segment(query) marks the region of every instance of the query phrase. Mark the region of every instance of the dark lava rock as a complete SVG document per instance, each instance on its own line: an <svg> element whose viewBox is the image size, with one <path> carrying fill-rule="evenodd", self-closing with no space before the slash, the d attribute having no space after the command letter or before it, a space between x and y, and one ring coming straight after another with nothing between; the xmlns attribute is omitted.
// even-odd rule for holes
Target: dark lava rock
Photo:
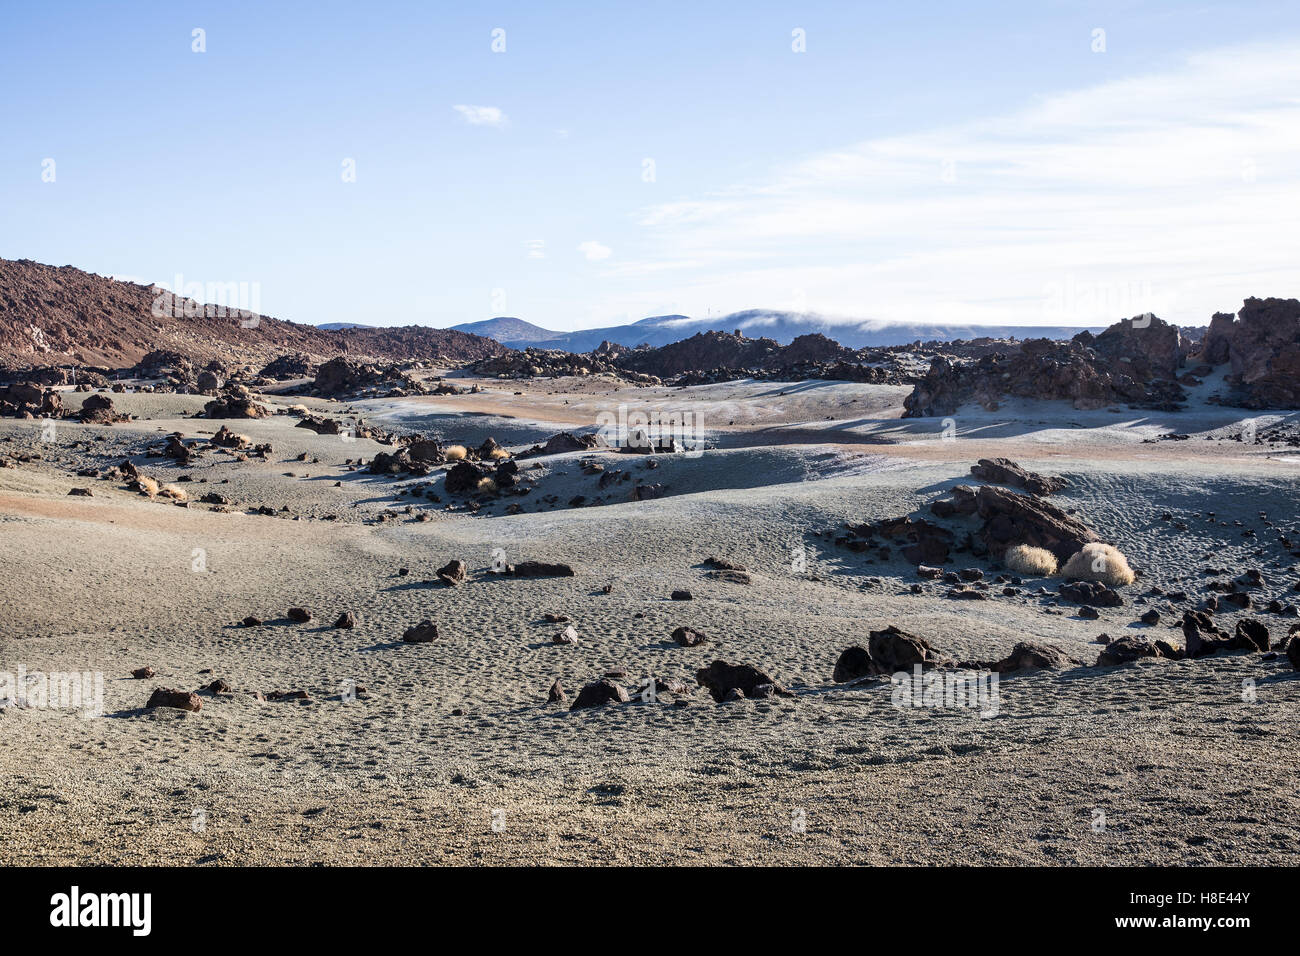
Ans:
<svg viewBox="0 0 1300 956"><path fill-rule="evenodd" d="M738 690L747 697L755 696L755 690L761 685L773 685L773 693L782 696L793 696L770 677L753 666L745 664L732 665L722 661L716 661L697 672L697 683L707 689L715 700L721 704L732 690Z"/></svg>
<svg viewBox="0 0 1300 956"><path fill-rule="evenodd" d="M1159 658L1164 656L1159 648L1153 643L1144 639L1128 636L1124 636L1113 641L1102 650L1098 657L1096 666L1114 666L1131 662L1144 657Z"/></svg>
<svg viewBox="0 0 1300 956"><path fill-rule="evenodd" d="M937 651L924 639L904 631L892 624L882 630L868 632L868 650L874 674L889 675L899 671L910 670L918 663L924 668L946 667L956 663L945 654Z"/></svg>
<svg viewBox="0 0 1300 956"><path fill-rule="evenodd" d="M982 481L1021 488L1034 495L1047 496L1068 487L1068 482L1061 478L1044 476L1028 471L1009 459L1003 458L980 459L977 465L971 467L971 474Z"/></svg>
<svg viewBox="0 0 1300 956"><path fill-rule="evenodd" d="M305 623L311 620L313 616L311 612L301 607L291 607L287 613L287 617L294 622Z"/></svg>
<svg viewBox="0 0 1300 956"><path fill-rule="evenodd" d="M1123 599L1118 593L1100 582L1082 581L1074 581L1061 585L1058 591L1059 596L1063 599L1073 603L1093 607L1115 607L1124 605Z"/></svg>
<svg viewBox="0 0 1300 956"><path fill-rule="evenodd" d="M196 712L202 709L202 700L193 692L164 688L159 688L154 690L146 704L147 708L167 707Z"/></svg>
<svg viewBox="0 0 1300 956"><path fill-rule="evenodd" d="M833 673L833 680L837 683L845 683L873 674L871 658L867 649L855 644L843 651L835 665Z"/></svg>
<svg viewBox="0 0 1300 956"><path fill-rule="evenodd" d="M431 643L439 637L438 626L427 619L404 631L402 641L408 643Z"/></svg>
<svg viewBox="0 0 1300 956"><path fill-rule="evenodd" d="M603 706L612 703L626 703L629 699L626 689L612 679L602 678L584 686L570 707L570 711L586 708Z"/></svg>
<svg viewBox="0 0 1300 956"><path fill-rule="evenodd" d="M455 586L465 582L467 575L467 565L463 560L454 559L437 571L437 577L449 586Z"/></svg>
<svg viewBox="0 0 1300 956"><path fill-rule="evenodd" d="M705 633L681 625L672 632L672 639L681 646L688 647L698 646L707 640Z"/></svg>
<svg viewBox="0 0 1300 956"><path fill-rule="evenodd" d="M356 626L356 617L352 611L348 610L341 613L334 623L334 628L351 629Z"/></svg>
<svg viewBox="0 0 1300 956"><path fill-rule="evenodd" d="M575 573L572 567L566 564L534 561L526 561L518 564L508 566L507 573L512 576L523 578L552 577L572 577Z"/></svg>

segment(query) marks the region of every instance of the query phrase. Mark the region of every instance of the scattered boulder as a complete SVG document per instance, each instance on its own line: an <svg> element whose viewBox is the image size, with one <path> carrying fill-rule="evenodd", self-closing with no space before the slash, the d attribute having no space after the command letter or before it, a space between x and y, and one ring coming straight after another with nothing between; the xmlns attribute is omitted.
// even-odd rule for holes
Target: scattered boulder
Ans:
<svg viewBox="0 0 1300 956"><path fill-rule="evenodd" d="M438 639L439 633L437 625L426 619L405 631L402 636L402 641L406 643L431 643Z"/></svg>
<svg viewBox="0 0 1300 956"><path fill-rule="evenodd" d="M567 700L567 695L563 688L558 677L551 686L548 692L548 703L559 703Z"/></svg>
<svg viewBox="0 0 1300 956"><path fill-rule="evenodd" d="M835 664L832 678L835 683L844 683L856 680L874 674L871 658L867 649L857 645L853 645L843 651Z"/></svg>
<svg viewBox="0 0 1300 956"><path fill-rule="evenodd" d="M987 669L1002 673L1034 669L1063 669L1079 663L1061 651L1053 647L1029 642L1018 642L1008 656L991 665Z"/></svg>
<svg viewBox="0 0 1300 956"><path fill-rule="evenodd" d="M1048 550L1061 562L1066 562L1086 545L1100 540L1092 530L1060 509L1038 498L991 485L981 487L975 495L977 512L984 521L981 536L990 553L1001 555L1014 545L1023 544Z"/></svg>
<svg viewBox="0 0 1300 956"><path fill-rule="evenodd" d="M951 666L955 662L948 656L936 650L924 639L904 631L893 624L884 629L869 632L867 647L875 674L888 675L901 671L909 671L918 664L925 668L939 668Z"/></svg>
<svg viewBox="0 0 1300 956"><path fill-rule="evenodd" d="M132 671L132 677L136 679L147 679L155 676L155 670L149 666L145 666Z"/></svg>
<svg viewBox="0 0 1300 956"><path fill-rule="evenodd" d="M1160 658L1165 656L1153 642L1144 639L1128 636L1123 636L1108 643L1098 656L1096 666L1115 666L1131 662L1143 657Z"/></svg>
<svg viewBox="0 0 1300 956"><path fill-rule="evenodd" d="M603 706L612 703L624 703L629 700L629 696L625 688L610 678L601 678L584 686L570 707L570 711L587 708Z"/></svg>
<svg viewBox="0 0 1300 956"><path fill-rule="evenodd" d="M1116 592L1100 582L1088 581L1074 581L1061 585L1058 591L1059 597L1072 603L1092 607L1116 607L1124 605L1123 598Z"/></svg>
<svg viewBox="0 0 1300 956"><path fill-rule="evenodd" d="M754 691L761 685L772 685L775 694L782 696L793 696L762 671L748 664L732 665L722 661L715 661L706 668L700 669L697 673L697 683L706 688L717 702L723 702L731 691L738 690L746 697L756 696Z"/></svg>
<svg viewBox="0 0 1300 956"><path fill-rule="evenodd" d="M339 615L334 624L334 628L347 629L353 629L356 625L356 615L350 610L346 610Z"/></svg>
<svg viewBox="0 0 1300 956"><path fill-rule="evenodd" d="M746 572L733 570L713 570L706 572L706 576L711 579L724 581L728 583L748 585L752 583L750 575Z"/></svg>
<svg viewBox="0 0 1300 956"><path fill-rule="evenodd" d="M202 701L195 693L186 691L166 688L158 688L153 691L146 704L146 708L151 708L165 707L197 712L202 709Z"/></svg>
<svg viewBox="0 0 1300 956"><path fill-rule="evenodd" d="M706 635L702 632L686 626L678 626L672 633L671 637L678 644L684 647L694 647L706 642Z"/></svg>
<svg viewBox="0 0 1300 956"><path fill-rule="evenodd" d="M287 617L291 620L298 623L305 623L310 621L313 617L312 613L308 610L300 607L291 607L287 613Z"/></svg>
<svg viewBox="0 0 1300 956"><path fill-rule="evenodd" d="M437 571L437 577L449 586L456 586L466 581L467 575L467 565L463 560L454 559Z"/></svg>
<svg viewBox="0 0 1300 956"><path fill-rule="evenodd" d="M572 567L566 564L535 561L525 561L515 565L507 565L507 574L515 577L524 578L553 577L572 577L575 573Z"/></svg>

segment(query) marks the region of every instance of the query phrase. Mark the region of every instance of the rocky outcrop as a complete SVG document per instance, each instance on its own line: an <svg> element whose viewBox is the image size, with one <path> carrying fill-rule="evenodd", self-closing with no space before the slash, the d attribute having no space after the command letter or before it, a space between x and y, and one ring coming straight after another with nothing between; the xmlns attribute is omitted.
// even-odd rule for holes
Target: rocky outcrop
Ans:
<svg viewBox="0 0 1300 956"><path fill-rule="evenodd" d="M254 419L268 417L271 413L270 409L254 401L246 386L230 386L221 395L205 404L202 416L211 419Z"/></svg>
<svg viewBox="0 0 1300 956"><path fill-rule="evenodd" d="M1091 529L1052 504L1030 495L1024 495L996 486L983 486L975 495L976 511L984 521L981 536L989 552L1000 555L1013 545L1024 544L1049 550L1063 563L1088 543L1101 540Z"/></svg>
<svg viewBox="0 0 1300 956"><path fill-rule="evenodd" d="M1187 349L1179 329L1155 317L1124 320L1096 336L1084 331L1067 343L1035 338L967 363L936 355L927 374L904 400L905 417L952 416L962 404L975 402L992 411L1005 396L1029 399L1067 400L1080 409L1096 409L1119 403L1170 410L1186 396L1174 378Z"/></svg>
<svg viewBox="0 0 1300 956"><path fill-rule="evenodd" d="M1214 316L1197 359L1207 365L1220 366L1226 363L1230 366L1226 380L1231 391L1220 399L1224 403L1254 409L1300 407L1300 300L1276 298L1248 298L1234 321L1230 314L1220 313Z"/></svg>
<svg viewBox="0 0 1300 956"><path fill-rule="evenodd" d="M971 467L971 474L980 480L994 484L1010 485L1025 490L1034 495L1048 496L1068 487L1068 482L1058 477L1044 476L1028 471L1006 457L994 459L980 459L976 465Z"/></svg>

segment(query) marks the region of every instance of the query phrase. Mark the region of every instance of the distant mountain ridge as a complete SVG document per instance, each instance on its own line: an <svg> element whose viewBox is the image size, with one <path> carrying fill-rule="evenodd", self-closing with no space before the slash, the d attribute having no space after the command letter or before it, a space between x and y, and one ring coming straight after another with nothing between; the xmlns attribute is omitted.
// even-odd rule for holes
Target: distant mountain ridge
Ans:
<svg viewBox="0 0 1300 956"><path fill-rule="evenodd" d="M552 331L516 318L497 318L452 326L455 330L486 336L516 350L532 346L580 353L592 351L605 341L629 347L645 344L659 348L707 331L740 332L749 337L767 337L785 346L801 335L817 332L851 349L904 345L919 341L947 341L981 338L1044 338L1066 340L1083 331L1101 332L1102 326L989 326L934 323L884 323L877 321L830 322L816 314L784 311L748 310L714 318L697 319L682 315L652 316L630 324L569 332Z"/></svg>

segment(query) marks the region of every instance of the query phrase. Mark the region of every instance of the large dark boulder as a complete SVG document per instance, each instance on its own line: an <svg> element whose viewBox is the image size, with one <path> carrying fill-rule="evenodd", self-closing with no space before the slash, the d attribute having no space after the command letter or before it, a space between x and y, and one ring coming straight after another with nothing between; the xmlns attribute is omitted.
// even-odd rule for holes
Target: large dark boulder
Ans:
<svg viewBox="0 0 1300 956"><path fill-rule="evenodd" d="M781 687L774 679L755 667L745 664L732 665L722 661L715 661L707 667L697 671L697 683L707 689L716 702L722 703L734 691L738 691L745 697L766 696L768 687L774 693L781 696L792 696L790 692Z"/></svg>
<svg viewBox="0 0 1300 956"><path fill-rule="evenodd" d="M571 711L580 709L603 706L612 703L623 703L629 701L627 690L610 678L602 678L584 686L570 707Z"/></svg>
<svg viewBox="0 0 1300 956"><path fill-rule="evenodd" d="M1000 555L1013 545L1022 544L1043 548L1052 552L1062 564L1088 543L1099 541L1100 537L1085 525L1055 506L1034 496L1021 494L996 486L983 486L976 493L977 513L985 520L981 534L989 552Z"/></svg>
<svg viewBox="0 0 1300 956"><path fill-rule="evenodd" d="M889 625L884 630L869 631L867 650L869 654L873 674L888 675L901 671L909 671L918 664L923 668L940 668L954 666L955 660L934 649L925 639L904 631L894 625Z"/></svg>

